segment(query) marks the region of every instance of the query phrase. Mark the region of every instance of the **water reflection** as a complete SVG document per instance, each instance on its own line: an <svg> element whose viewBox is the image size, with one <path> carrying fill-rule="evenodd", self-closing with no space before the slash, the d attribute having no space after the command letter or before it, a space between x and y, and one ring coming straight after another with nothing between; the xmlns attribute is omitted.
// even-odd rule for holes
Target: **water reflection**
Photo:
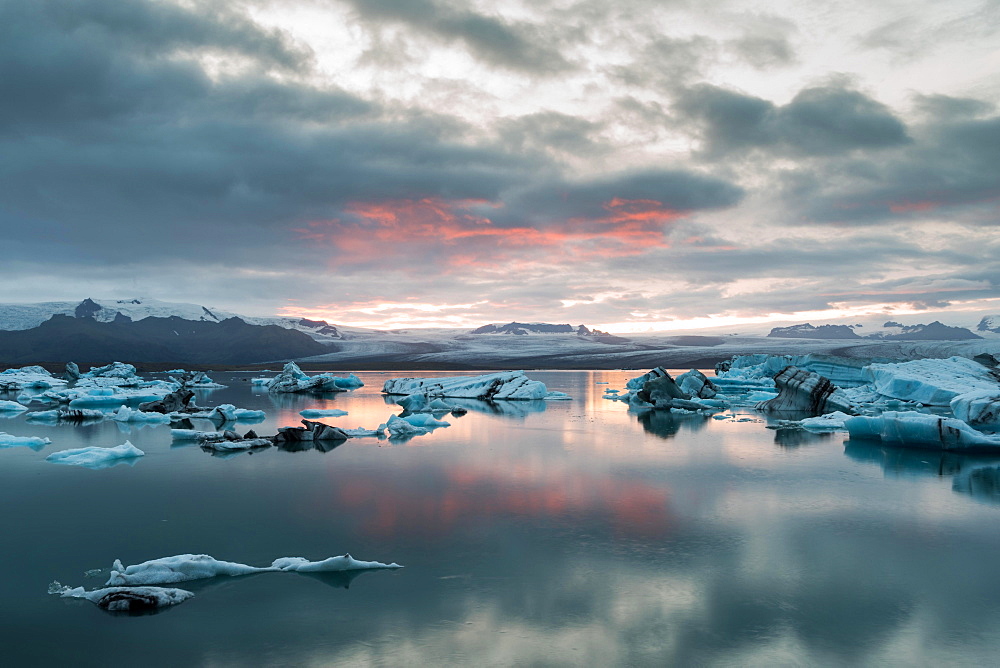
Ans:
<svg viewBox="0 0 1000 668"><path fill-rule="evenodd" d="M683 429L687 431L696 432L704 429L711 418L699 413L688 414L674 413L668 410L631 410L646 432L664 439L669 439L675 436Z"/></svg>
<svg viewBox="0 0 1000 668"><path fill-rule="evenodd" d="M807 445L815 445L831 439L834 434L827 432L811 432L807 430L799 428L793 428L791 429L778 429L774 430L774 441L776 445L785 448L797 448Z"/></svg>
<svg viewBox="0 0 1000 668"><path fill-rule="evenodd" d="M936 450L902 448L882 445L877 442L858 440L846 440L844 444L844 453L853 460L878 464L885 473L900 477L910 476L914 477L925 476L952 476L985 463L1000 462L1000 457L984 455L972 455Z"/></svg>
<svg viewBox="0 0 1000 668"><path fill-rule="evenodd" d="M971 496L979 501L995 505L1000 505L1000 466L983 466L961 472L954 478L952 487L954 491Z"/></svg>

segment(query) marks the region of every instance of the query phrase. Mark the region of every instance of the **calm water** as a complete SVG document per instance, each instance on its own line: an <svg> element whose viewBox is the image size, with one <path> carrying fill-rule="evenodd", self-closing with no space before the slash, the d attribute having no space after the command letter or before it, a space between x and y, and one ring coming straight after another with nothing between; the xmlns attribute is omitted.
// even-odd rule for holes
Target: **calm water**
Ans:
<svg viewBox="0 0 1000 668"><path fill-rule="evenodd" d="M270 450L223 460L193 446L173 447L166 425L122 431L113 421L83 427L34 425L19 417L0 419L0 432L51 437L53 443L38 452L23 447L0 449L0 560L4 577L0 647L4 665L383 665L651 665L993 665L1000 649L1000 499L991 484L968 484L969 471L999 463L846 444L842 435L814 436L767 430L763 422L630 414L623 404L600 399L605 387L621 388L633 372L538 372L528 374L575 398L570 402L516 404L448 419L453 425L404 443L358 438L328 452ZM187 551L262 566L283 555L319 559L348 552L360 559L400 562L404 570L321 577L279 573L182 585L197 597L157 616L115 617L86 602L46 595L49 581L97 588L105 581L83 572ZM361 373L365 389L326 397L272 396L250 390L247 374L214 374L229 389L199 392L200 405L228 403L269 412L258 433L297 423L302 408L340 408L350 415L326 420L345 427L374 427L394 412L378 392L385 377L415 374ZM50 452L89 445L114 446L128 439L148 454L134 463L101 471L44 462Z"/></svg>

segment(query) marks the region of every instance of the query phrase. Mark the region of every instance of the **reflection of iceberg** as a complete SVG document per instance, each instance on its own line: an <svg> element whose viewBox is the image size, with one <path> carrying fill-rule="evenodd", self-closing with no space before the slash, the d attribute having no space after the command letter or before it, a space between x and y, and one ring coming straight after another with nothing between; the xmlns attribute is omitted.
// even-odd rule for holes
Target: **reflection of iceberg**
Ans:
<svg viewBox="0 0 1000 668"><path fill-rule="evenodd" d="M897 448L882 445L876 442L849 440L845 442L845 455L856 461L878 464L886 474L901 476L951 476L978 465L1000 462L997 457L978 456L945 452Z"/></svg>
<svg viewBox="0 0 1000 668"><path fill-rule="evenodd" d="M711 418L699 413L692 413L684 414L660 410L647 410L637 413L637 419L645 431L665 439L673 438L683 426L692 431L697 431L703 428Z"/></svg>
<svg viewBox="0 0 1000 668"><path fill-rule="evenodd" d="M963 472L956 476L953 481L953 490L960 493L967 494L981 501L1000 506L1000 466L993 465L974 468Z"/></svg>
<svg viewBox="0 0 1000 668"><path fill-rule="evenodd" d="M831 438L832 434L828 433L815 433L804 429L792 428L776 429L774 441L776 445L787 448L795 448L816 443Z"/></svg>

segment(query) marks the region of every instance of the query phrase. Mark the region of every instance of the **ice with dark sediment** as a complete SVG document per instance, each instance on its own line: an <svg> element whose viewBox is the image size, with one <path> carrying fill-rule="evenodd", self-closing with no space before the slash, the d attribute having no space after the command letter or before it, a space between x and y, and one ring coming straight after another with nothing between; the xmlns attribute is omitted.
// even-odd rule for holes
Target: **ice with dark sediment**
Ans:
<svg viewBox="0 0 1000 668"><path fill-rule="evenodd" d="M852 439L865 440L875 440L892 445L940 450L976 452L1000 452L1000 436L984 434L958 419L913 411L898 412L887 411L875 416L855 416L845 420L844 424Z"/></svg>
<svg viewBox="0 0 1000 668"><path fill-rule="evenodd" d="M150 612L176 605L195 596L192 592L180 589L149 586L127 587L109 587L88 591L81 587L73 588L61 585L57 580L49 584L48 593L58 595L64 598L71 598L87 600L95 604L100 608L112 612Z"/></svg>
<svg viewBox="0 0 1000 668"><path fill-rule="evenodd" d="M955 417L968 423L994 427L1000 426L1000 388L990 390L982 390L970 392L956 396L950 403L950 408Z"/></svg>
<svg viewBox="0 0 1000 668"><path fill-rule="evenodd" d="M774 376L774 380L779 392L778 396L757 404L756 409L767 412L783 412L806 411L817 415L837 411L854 414L858 412L858 406L826 378L817 373L791 366L787 366Z"/></svg>
<svg viewBox="0 0 1000 668"><path fill-rule="evenodd" d="M295 362L287 362L281 373L268 381L266 386L270 392L281 393L322 392L340 392L354 389L364 386L363 382L354 374L350 374L346 377L340 377L327 373L310 376L304 373Z"/></svg>

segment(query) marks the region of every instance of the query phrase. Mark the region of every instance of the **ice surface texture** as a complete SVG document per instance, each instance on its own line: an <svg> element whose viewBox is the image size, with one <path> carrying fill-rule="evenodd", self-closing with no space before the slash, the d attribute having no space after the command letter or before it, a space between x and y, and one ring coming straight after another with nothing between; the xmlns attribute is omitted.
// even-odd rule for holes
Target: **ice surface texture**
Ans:
<svg viewBox="0 0 1000 668"><path fill-rule="evenodd" d="M939 450L978 452L1000 452L1000 436L990 436L977 431L961 420L911 411L903 412L887 411L876 417L858 416L845 419L844 424L852 439L867 440L878 440L888 444Z"/></svg>
<svg viewBox="0 0 1000 668"><path fill-rule="evenodd" d="M382 391L384 394L399 395L423 394L427 397L441 397L468 398L484 400L524 400L545 399L548 390L543 383L529 379L522 371L509 371L477 376L443 377L439 378L396 378L385 381Z"/></svg>
<svg viewBox="0 0 1000 668"><path fill-rule="evenodd" d="M192 592L174 588L150 587L109 587L85 592L83 587L70 588L54 581L49 587L49 594L57 594L65 598L75 598L89 600L105 610L116 612L146 612L175 605L195 596Z"/></svg>
<svg viewBox="0 0 1000 668"><path fill-rule="evenodd" d="M127 441L125 443L111 448L89 447L59 451L48 456L45 460L59 464L76 465L94 469L101 469L110 467L122 462L144 456L144 452Z"/></svg>
<svg viewBox="0 0 1000 668"><path fill-rule="evenodd" d="M985 366L966 358L957 356L945 359L924 359L892 364L871 364L864 368L865 378L870 381L879 394L897 399L933 406L948 406L953 399L960 395L975 391L1000 391L1000 384Z"/></svg>
<svg viewBox="0 0 1000 668"><path fill-rule="evenodd" d="M395 563L386 564L381 562L356 560L349 554L329 558L319 561L310 561L302 557L284 557L276 559L268 567L256 567L234 562L220 561L208 555L184 554L147 561L126 567L118 560L114 561L107 586L157 585L225 576L236 576L269 572L322 572L379 569L395 569L403 567Z"/></svg>
<svg viewBox="0 0 1000 668"><path fill-rule="evenodd" d="M0 448L14 447L18 446L37 447L43 446L51 443L50 439L42 437L15 436L4 432L0 432Z"/></svg>

